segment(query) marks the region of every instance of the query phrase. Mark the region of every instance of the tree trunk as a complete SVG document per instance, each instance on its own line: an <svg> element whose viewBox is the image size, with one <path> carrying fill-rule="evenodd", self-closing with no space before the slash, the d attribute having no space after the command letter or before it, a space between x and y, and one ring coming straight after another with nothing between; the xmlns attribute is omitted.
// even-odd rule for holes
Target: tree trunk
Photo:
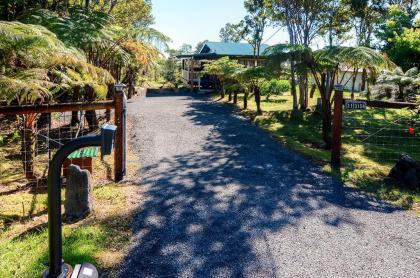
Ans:
<svg viewBox="0 0 420 278"><path fill-rule="evenodd" d="M332 139L331 135L332 129L332 115L331 106L329 101L322 101L322 137L325 144L325 149L329 150L330 148L331 150L332 143Z"/></svg>
<svg viewBox="0 0 420 278"><path fill-rule="evenodd" d="M299 75L299 87L300 97L299 95L300 109L305 112L308 106L308 96L307 75L306 73Z"/></svg>
<svg viewBox="0 0 420 278"><path fill-rule="evenodd" d="M230 91L229 90L228 99L229 102L232 101L232 92Z"/></svg>
<svg viewBox="0 0 420 278"><path fill-rule="evenodd" d="M403 101L405 101L404 92L404 86L400 85L398 85L399 91L398 96L398 100Z"/></svg>
<svg viewBox="0 0 420 278"><path fill-rule="evenodd" d="M362 80L361 91L365 91L366 87L367 72L365 68L363 68L362 76Z"/></svg>
<svg viewBox="0 0 420 278"><path fill-rule="evenodd" d="M74 111L72 112L71 121L71 126L75 126L80 123L79 113L78 111ZM73 102L77 102L79 100L80 96L80 89L82 89L78 86L76 86L73 93L72 100Z"/></svg>
<svg viewBox="0 0 420 278"><path fill-rule="evenodd" d="M108 87L107 96L108 101L109 99L113 99L114 95L114 92L115 88L114 84L108 84L107 87ZM111 119L111 111L112 110L108 109L105 112L106 120L108 123Z"/></svg>
<svg viewBox="0 0 420 278"><path fill-rule="evenodd" d="M244 94L244 109L247 109L248 103L248 97L249 93L247 89Z"/></svg>
<svg viewBox="0 0 420 278"><path fill-rule="evenodd" d="M221 98L224 99L225 97L225 91L223 82L220 82L220 88Z"/></svg>
<svg viewBox="0 0 420 278"><path fill-rule="evenodd" d="M236 92L234 92L233 99L233 103L236 104L237 104L238 97L238 93Z"/></svg>
<svg viewBox="0 0 420 278"><path fill-rule="evenodd" d="M134 94L135 90L135 87L133 83L129 83L127 95L127 99L131 99Z"/></svg>
<svg viewBox="0 0 420 278"><path fill-rule="evenodd" d="M328 85L327 87L327 74L321 74L321 88L319 88L321 96L322 122L322 137L325 144L325 149L329 150L332 146L332 138L331 134L332 130L332 113L331 106L330 97L332 93L332 88ZM330 80L331 84L335 80Z"/></svg>
<svg viewBox="0 0 420 278"><path fill-rule="evenodd" d="M351 95L351 99L354 99L355 95L354 97L355 85L357 74L357 70L353 76L352 80Z"/></svg>
<svg viewBox="0 0 420 278"><path fill-rule="evenodd" d="M131 99L135 92L135 72L133 68L132 67L128 67L127 69L125 78L122 83L128 84L127 97L127 99Z"/></svg>
<svg viewBox="0 0 420 278"><path fill-rule="evenodd" d="M290 65L291 77L291 92L293 99L293 111L296 112L297 112L298 108L298 104L296 88L295 71L295 66L294 57L291 57Z"/></svg>
<svg viewBox="0 0 420 278"><path fill-rule="evenodd" d="M71 122L71 126L73 127L80 123L79 115L79 111L72 111Z"/></svg>
<svg viewBox="0 0 420 278"><path fill-rule="evenodd" d="M257 86L255 86L254 89L254 96L256 104L257 110L257 114L260 115L262 114L261 103L261 99L260 88Z"/></svg>
<svg viewBox="0 0 420 278"><path fill-rule="evenodd" d="M310 94L310 98L313 98L316 90L316 85L314 84L312 84Z"/></svg>
<svg viewBox="0 0 420 278"><path fill-rule="evenodd" d="M49 125L51 122L51 113L42 113L40 116L39 120L37 122L37 129L42 128Z"/></svg>
<svg viewBox="0 0 420 278"><path fill-rule="evenodd" d="M23 165L23 169L25 174L26 179L31 181L36 179L34 171L34 161L36 145L36 134L35 121L29 120L27 114L23 118L24 124L23 122L23 127L21 130L21 139L22 137L21 146L21 153Z"/></svg>
<svg viewBox="0 0 420 278"><path fill-rule="evenodd" d="M49 0L42 0L41 5L42 9L47 9L48 1Z"/></svg>
<svg viewBox="0 0 420 278"><path fill-rule="evenodd" d="M96 111L92 110L94 111L86 111L85 113L86 119L88 123L89 127L89 131L93 131L97 128L98 124L96 113Z"/></svg>

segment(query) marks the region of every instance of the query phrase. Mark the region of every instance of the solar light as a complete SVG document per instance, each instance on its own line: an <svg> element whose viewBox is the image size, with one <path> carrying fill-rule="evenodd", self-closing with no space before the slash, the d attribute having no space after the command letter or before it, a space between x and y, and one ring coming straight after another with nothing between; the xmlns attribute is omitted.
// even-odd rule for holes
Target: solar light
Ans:
<svg viewBox="0 0 420 278"><path fill-rule="evenodd" d="M114 85L116 92L123 92L126 87L126 85L122 83L117 83Z"/></svg>

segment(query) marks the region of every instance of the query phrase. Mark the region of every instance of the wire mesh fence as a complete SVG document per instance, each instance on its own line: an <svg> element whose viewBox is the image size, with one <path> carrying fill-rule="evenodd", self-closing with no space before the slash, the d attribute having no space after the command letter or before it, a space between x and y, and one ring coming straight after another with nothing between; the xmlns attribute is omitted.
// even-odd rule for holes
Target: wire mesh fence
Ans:
<svg viewBox="0 0 420 278"><path fill-rule="evenodd" d="M89 134L94 134L100 132L100 127L105 123L113 124L113 110L96 110L90 111L57 112L51 113L35 113L19 115L5 116L0 115L0 185L7 186L8 189L30 185L45 186L48 173L48 164L57 150L62 146L71 140ZM97 163L100 153L95 147L88 150L82 150L76 154L64 164L64 173L70 163L78 164L82 169L87 169L92 172L92 163ZM105 167L106 175L110 177L111 165L112 161L103 161L99 171Z"/></svg>
<svg viewBox="0 0 420 278"><path fill-rule="evenodd" d="M342 139L344 144L361 145L364 155L378 163L390 165L394 164L402 154L407 154L416 160L420 160L420 116L416 111L408 109L396 109L384 108L368 107L365 109L356 110L344 108Z"/></svg>

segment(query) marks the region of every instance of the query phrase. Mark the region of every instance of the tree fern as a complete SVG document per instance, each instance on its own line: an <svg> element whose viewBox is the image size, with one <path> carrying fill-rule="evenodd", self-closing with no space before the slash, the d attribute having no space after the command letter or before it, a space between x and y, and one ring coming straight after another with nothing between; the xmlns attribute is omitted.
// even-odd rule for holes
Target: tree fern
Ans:
<svg viewBox="0 0 420 278"><path fill-rule="evenodd" d="M34 25L24 24L17 22L0 22L0 57L3 63L6 67L2 76L2 81L0 89L0 98L10 102L14 100L20 103L27 102L33 102L52 101L54 94L59 92L71 94L72 90L75 86L84 87L88 86L94 90L97 95L103 98L103 88L108 84L112 84L114 80L108 71L88 63L86 59L81 52L71 47L66 47L64 43L59 40L55 34L49 31L45 27ZM77 74L69 74L70 70Z"/></svg>

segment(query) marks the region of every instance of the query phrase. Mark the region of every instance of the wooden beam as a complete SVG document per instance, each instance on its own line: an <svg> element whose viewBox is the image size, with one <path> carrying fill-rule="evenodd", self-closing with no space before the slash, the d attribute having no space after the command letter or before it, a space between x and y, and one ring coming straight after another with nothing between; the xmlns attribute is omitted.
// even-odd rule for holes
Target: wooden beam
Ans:
<svg viewBox="0 0 420 278"><path fill-rule="evenodd" d="M32 105L10 106L0 106L0 114L7 115L16 115L38 113L48 113L59 112L82 111L87 111L109 109L113 109L115 106L115 102L111 100L109 101L88 102L68 103L47 104L37 105Z"/></svg>
<svg viewBox="0 0 420 278"><path fill-rule="evenodd" d="M385 108L392 108L396 109L409 108L414 109L420 106L419 105L419 104L407 102L395 102L389 101L369 100L365 100L359 99L356 101L365 101L368 107ZM346 99L343 101L350 101L350 99Z"/></svg>
<svg viewBox="0 0 420 278"><path fill-rule="evenodd" d="M114 118L115 116L114 122L117 127L116 134L115 142L114 159L114 174L115 182L120 182L123 178L125 174L125 153L126 149L125 142L126 144L125 125L125 114L126 104L127 100L124 92L115 92L115 109Z"/></svg>
<svg viewBox="0 0 420 278"><path fill-rule="evenodd" d="M331 162L332 166L338 168L341 163L341 145L342 129L343 107L343 91L336 90L335 93L334 103L333 132L332 143L331 158Z"/></svg>
<svg viewBox="0 0 420 278"><path fill-rule="evenodd" d="M384 108L396 108L394 109L409 108L414 109L418 107L419 105L415 103L401 102L394 102L376 101L367 101L367 106L371 107Z"/></svg>

